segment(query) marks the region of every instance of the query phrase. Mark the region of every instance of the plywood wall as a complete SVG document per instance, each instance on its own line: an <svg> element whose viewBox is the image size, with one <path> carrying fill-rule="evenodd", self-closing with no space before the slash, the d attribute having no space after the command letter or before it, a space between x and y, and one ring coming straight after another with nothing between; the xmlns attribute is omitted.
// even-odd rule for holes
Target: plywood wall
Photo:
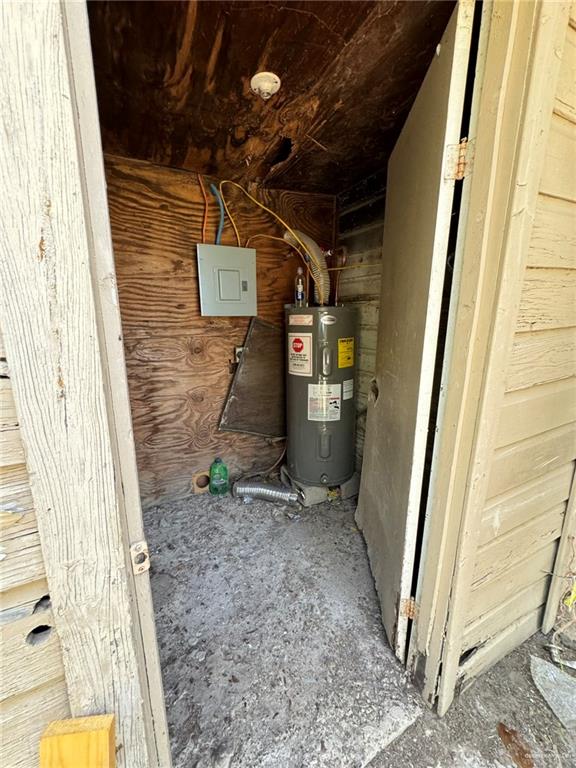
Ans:
<svg viewBox="0 0 576 768"><path fill-rule="evenodd" d="M488 494L483 513L464 637L463 652L485 645L506 645L508 635L519 642L540 627L574 476L576 457L576 89L576 23L573 18L568 28L560 75L524 275L512 349L507 365L505 393L498 416L496 449L490 462Z"/></svg>
<svg viewBox="0 0 576 768"><path fill-rule="evenodd" d="M342 271L339 278L338 300L356 308L358 317L358 360L355 386L357 415L356 430L356 468L361 469L364 445L367 404L371 382L375 370L377 333L380 304L380 286L385 200L385 186L386 172L384 170L366 179L339 197L339 238L347 256L346 266L351 268Z"/></svg>
<svg viewBox="0 0 576 768"><path fill-rule="evenodd" d="M43 728L52 720L70 716L59 638L54 630L45 570L13 392L9 366L0 337L0 646L2 650L2 668L0 676L0 764L14 768L34 768L37 764L38 745Z"/></svg>
<svg viewBox="0 0 576 768"><path fill-rule="evenodd" d="M195 244L201 242L204 204L196 173L110 156L106 158L108 194L138 465L144 503L188 495L193 474L207 469L214 457L220 454L234 474L270 464L279 456L282 446L262 438L218 431L218 422L232 378L230 367L235 346L242 346L250 319L205 317L200 316ZM294 277L299 258L283 244L262 238L251 243L257 250L258 311L261 318L281 326L284 304L292 300ZM292 226L303 229L327 249L334 244L335 201L332 196L276 191L255 193ZM282 236L282 228L235 190L229 189L230 206L244 242L258 233ZM218 206L209 192L207 242L213 242L218 220ZM234 233L227 222L223 239L224 244L235 244Z"/></svg>

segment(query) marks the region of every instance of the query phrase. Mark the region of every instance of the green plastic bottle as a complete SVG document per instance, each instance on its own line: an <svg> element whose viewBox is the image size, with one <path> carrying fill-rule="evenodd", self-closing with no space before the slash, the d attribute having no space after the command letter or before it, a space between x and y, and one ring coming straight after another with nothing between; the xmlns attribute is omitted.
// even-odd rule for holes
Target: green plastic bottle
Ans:
<svg viewBox="0 0 576 768"><path fill-rule="evenodd" d="M228 493L229 489L228 470L221 458L217 457L211 465L210 470L209 490L212 495L224 495Z"/></svg>

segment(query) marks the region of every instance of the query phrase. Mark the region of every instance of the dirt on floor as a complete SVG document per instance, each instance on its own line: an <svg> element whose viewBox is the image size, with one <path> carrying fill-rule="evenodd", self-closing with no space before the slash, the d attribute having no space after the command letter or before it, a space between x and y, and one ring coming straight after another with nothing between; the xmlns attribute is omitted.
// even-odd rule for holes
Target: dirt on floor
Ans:
<svg viewBox="0 0 576 768"><path fill-rule="evenodd" d="M427 708L413 726L370 763L371 768L576 768L576 733L569 733L561 724L547 704L533 682L530 670L530 657L534 655L550 660L550 654L546 646L550 639L538 633L483 675L456 699L446 715L440 719Z"/></svg>
<svg viewBox="0 0 576 768"><path fill-rule="evenodd" d="M531 653L548 656L538 636L506 658L461 695L444 719L439 719L424 706L386 642L363 539L353 520L354 504L338 501L303 510L257 501L247 505L236 499L201 496L148 509L144 517L152 564L151 579L175 768L474 768L568 768L576 765L576 744L554 716L531 681L529 665Z"/></svg>
<svg viewBox="0 0 576 768"><path fill-rule="evenodd" d="M221 499L203 495L180 503L156 507L147 511L145 521L152 565L151 580L175 768L301 768L362 767L420 716L423 706L385 640L362 537L353 520L354 505L340 502L300 510L260 501L247 504L227 496Z"/></svg>

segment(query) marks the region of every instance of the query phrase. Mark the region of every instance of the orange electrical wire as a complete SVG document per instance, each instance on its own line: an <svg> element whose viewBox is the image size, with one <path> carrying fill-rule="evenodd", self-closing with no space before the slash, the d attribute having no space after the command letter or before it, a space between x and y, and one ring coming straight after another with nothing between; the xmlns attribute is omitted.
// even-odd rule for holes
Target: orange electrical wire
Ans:
<svg viewBox="0 0 576 768"><path fill-rule="evenodd" d="M206 230L208 211L208 201L201 174L197 173L198 180L202 193L204 201L204 210L202 226L202 242L206 244Z"/></svg>

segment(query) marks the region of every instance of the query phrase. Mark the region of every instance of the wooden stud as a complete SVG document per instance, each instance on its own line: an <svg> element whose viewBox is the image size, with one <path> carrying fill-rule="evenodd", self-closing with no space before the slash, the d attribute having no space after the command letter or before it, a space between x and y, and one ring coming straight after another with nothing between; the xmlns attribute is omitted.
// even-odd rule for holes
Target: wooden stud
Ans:
<svg viewBox="0 0 576 768"><path fill-rule="evenodd" d="M40 768L100 768L116 768L115 751L115 727L113 715L98 715L88 717L74 718L52 722L45 730L40 743Z"/></svg>

